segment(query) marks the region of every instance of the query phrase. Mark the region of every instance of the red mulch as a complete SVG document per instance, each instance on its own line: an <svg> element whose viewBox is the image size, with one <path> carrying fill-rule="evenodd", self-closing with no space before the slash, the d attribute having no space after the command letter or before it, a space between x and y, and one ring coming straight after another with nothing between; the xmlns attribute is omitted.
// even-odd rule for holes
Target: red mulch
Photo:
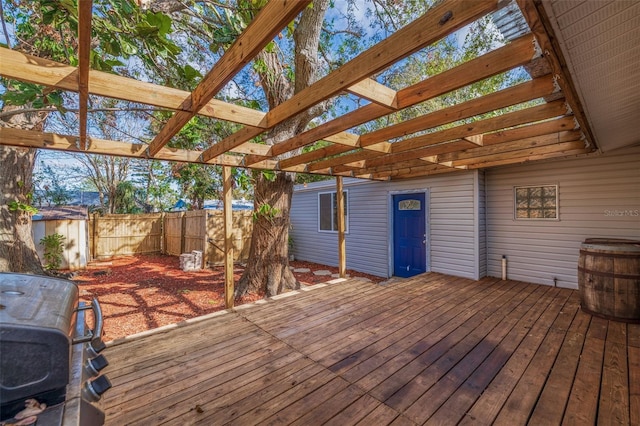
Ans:
<svg viewBox="0 0 640 426"><path fill-rule="evenodd" d="M107 341L203 315L224 309L224 273L222 267L218 267L191 272L184 272L179 267L179 258L174 256L154 255L123 257L103 262L97 261L90 264L86 271L78 272L73 280L79 285L81 300L89 300L97 296L102 308L104 319L104 340ZM321 270L329 270L337 274L337 268L306 262L294 261L289 264L296 268L310 268L311 273L294 273L302 285L311 285L333 279L329 276L317 276L311 272ZM262 299L265 295L250 295L234 302L238 305ZM383 278L352 271L347 272L352 276L365 277L379 283ZM233 272L235 280L239 279L244 269L237 264Z"/></svg>

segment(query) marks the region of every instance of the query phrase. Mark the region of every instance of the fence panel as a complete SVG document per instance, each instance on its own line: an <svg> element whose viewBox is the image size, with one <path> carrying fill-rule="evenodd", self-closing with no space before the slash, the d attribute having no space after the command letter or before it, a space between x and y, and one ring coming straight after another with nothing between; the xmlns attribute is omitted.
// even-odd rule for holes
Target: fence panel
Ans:
<svg viewBox="0 0 640 426"><path fill-rule="evenodd" d="M203 251L204 266L224 263L224 231L223 212L218 210L200 210L196 211L132 215L119 215L91 216L89 223L89 232L91 257L97 259L123 255L162 253L176 256L196 250ZM243 261L248 259L253 224L251 211L233 211L233 237L234 261Z"/></svg>
<svg viewBox="0 0 640 426"><path fill-rule="evenodd" d="M107 258L118 255L149 254L162 252L162 213L154 214L124 215L107 215L103 216L93 215L90 220L92 223L90 227L93 240L91 245L93 258Z"/></svg>
<svg viewBox="0 0 640 426"><path fill-rule="evenodd" d="M184 212L174 212L170 213L166 213L164 217L164 228L165 242L164 253L170 255L179 256L183 251L182 239L183 223Z"/></svg>
<svg viewBox="0 0 640 426"><path fill-rule="evenodd" d="M252 215L252 211L233 211L233 237L234 261L243 261L248 259L253 225ZM219 210L209 211L207 219L208 250L206 258L209 264L214 265L224 263L224 223L223 212Z"/></svg>
<svg viewBox="0 0 640 426"><path fill-rule="evenodd" d="M206 220L207 210L198 210L194 211L189 211L185 212L184 241L183 253L189 253L195 250L201 251L204 253L206 250L205 246L206 236Z"/></svg>

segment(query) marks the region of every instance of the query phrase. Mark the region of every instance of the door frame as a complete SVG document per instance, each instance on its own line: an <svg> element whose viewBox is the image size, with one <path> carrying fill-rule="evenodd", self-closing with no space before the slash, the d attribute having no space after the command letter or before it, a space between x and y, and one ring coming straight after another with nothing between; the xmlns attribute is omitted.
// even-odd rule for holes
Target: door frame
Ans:
<svg viewBox="0 0 640 426"><path fill-rule="evenodd" d="M425 272L431 272L431 267L430 262L431 258L430 253L431 246L430 229L430 223L429 219L430 215L430 196L429 189L423 188L425 189L402 190L388 191L387 195L388 201L388 226L387 230L388 238L388 276L393 277L395 273L394 268L394 207L393 196L396 195L423 193L425 198L425 232L426 236L425 253L426 258L425 261Z"/></svg>

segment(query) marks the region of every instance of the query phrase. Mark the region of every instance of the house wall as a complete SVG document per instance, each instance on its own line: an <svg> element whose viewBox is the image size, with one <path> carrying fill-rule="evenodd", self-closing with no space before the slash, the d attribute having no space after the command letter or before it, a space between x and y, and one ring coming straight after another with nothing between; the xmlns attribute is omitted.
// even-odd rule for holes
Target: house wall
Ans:
<svg viewBox="0 0 640 426"><path fill-rule="evenodd" d="M43 265L45 265L44 252L44 246L39 242L43 237L57 233L65 237L64 242L63 262L60 268L74 270L85 269L87 265L88 244L87 237L87 221L83 220L41 220L33 222L32 230L37 253L40 258Z"/></svg>
<svg viewBox="0 0 640 426"><path fill-rule="evenodd" d="M640 239L640 147L598 156L545 162L489 169L486 173L487 221L487 270L489 276L501 276L501 256L506 254L508 261L508 278L542 284L553 285L555 276L559 287L577 288L577 268L580 245L587 238L623 238ZM514 186L558 184L559 221L514 221Z"/></svg>
<svg viewBox="0 0 640 426"><path fill-rule="evenodd" d="M476 205L478 206L477 221L478 247L478 279L487 276L487 246L486 223L486 180L484 171L480 170L477 175L478 180L477 187L478 188Z"/></svg>
<svg viewBox="0 0 640 426"><path fill-rule="evenodd" d="M432 271L475 279L479 278L479 263L476 210L478 183L477 172L469 171L401 181L379 182L345 179L344 186L348 193L349 224L346 239L347 268L384 277L390 276L390 198L393 193L421 190L427 191L428 209L427 227L429 238L428 268ZM337 233L318 232L318 192L335 191L335 180L310 184L305 188L298 186L293 196L291 216L292 222L291 236L294 240L294 254L297 259L337 266Z"/></svg>

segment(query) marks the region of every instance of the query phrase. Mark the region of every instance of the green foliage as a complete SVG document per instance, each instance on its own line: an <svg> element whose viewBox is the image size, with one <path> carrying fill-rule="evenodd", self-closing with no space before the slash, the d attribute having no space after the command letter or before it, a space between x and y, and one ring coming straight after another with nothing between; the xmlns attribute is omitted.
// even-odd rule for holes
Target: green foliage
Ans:
<svg viewBox="0 0 640 426"><path fill-rule="evenodd" d="M269 221L273 221L273 220L280 212L280 210L266 203L259 205L258 209L254 210L253 215L253 220L256 221L261 217L265 218Z"/></svg>
<svg viewBox="0 0 640 426"><path fill-rule="evenodd" d="M215 166L186 163L177 163L173 165L173 175L176 182L180 185L181 195L187 199L190 208L197 209L202 209L204 206L204 201L208 199L220 199L220 192L222 185L220 166Z"/></svg>
<svg viewBox="0 0 640 426"><path fill-rule="evenodd" d="M38 212L37 208L36 208L29 204L17 201L16 202L15 200L8 203L8 207L10 211L22 211L30 214L34 214Z"/></svg>
<svg viewBox="0 0 640 426"><path fill-rule="evenodd" d="M190 79L194 72L182 66L178 58L182 50L171 37L173 30L173 21L167 14L140 9L134 0L95 0L93 4L92 29L92 49L90 53L91 68L99 71L114 72L119 67L129 66L129 58L134 57L148 69L153 70L172 68L182 69ZM77 0L15 0L7 3L4 10L6 22L14 26L18 49L24 49L35 55L76 66L78 65L77 48L78 13ZM63 97L60 91L54 91L32 84L3 80L6 90L0 97L5 103L19 106L30 104L33 108L56 107L64 112Z"/></svg>
<svg viewBox="0 0 640 426"><path fill-rule="evenodd" d="M120 181L116 187L115 212L118 214L133 214L142 213L142 210L139 206L137 199L140 193L139 189L135 187L133 183L129 181Z"/></svg>
<svg viewBox="0 0 640 426"><path fill-rule="evenodd" d="M135 162L132 166L132 173L131 178L133 183L137 189L139 195L139 199L144 205L145 211L167 211L174 205L178 199L177 193L172 184L173 180L171 164L163 161L153 160Z"/></svg>
<svg viewBox="0 0 640 426"><path fill-rule="evenodd" d="M274 182L277 177L277 173L275 171L271 170L261 170L260 172L262 177L266 180L270 182Z"/></svg>
<svg viewBox="0 0 640 426"><path fill-rule="evenodd" d="M44 246L45 269L50 270L58 270L62 264L64 248L64 244L65 236L55 233L44 237L40 240L40 244Z"/></svg>

